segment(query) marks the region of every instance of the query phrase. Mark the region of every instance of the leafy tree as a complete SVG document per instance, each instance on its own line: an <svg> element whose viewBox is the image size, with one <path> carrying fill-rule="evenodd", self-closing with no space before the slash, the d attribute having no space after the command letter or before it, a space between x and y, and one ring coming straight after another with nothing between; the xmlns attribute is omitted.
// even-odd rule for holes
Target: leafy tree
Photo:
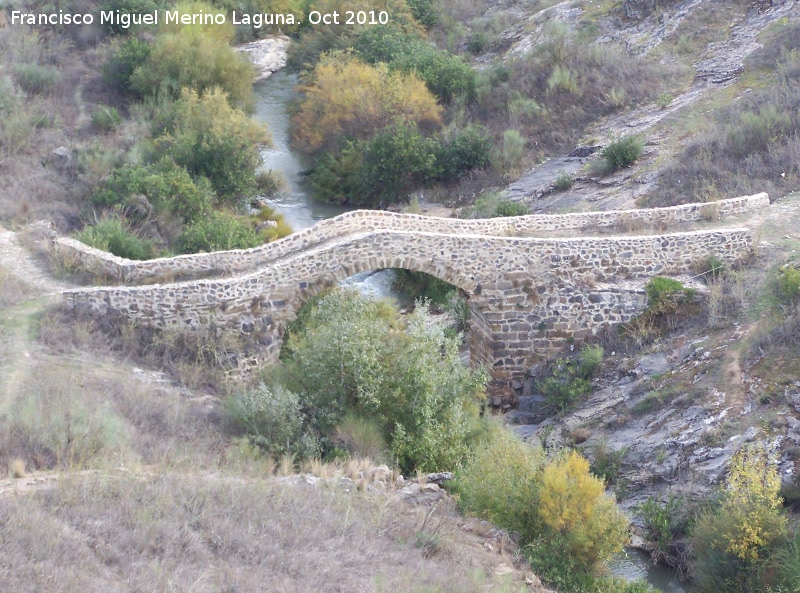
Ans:
<svg viewBox="0 0 800 593"><path fill-rule="evenodd" d="M258 187L256 172L261 163L259 145L271 142L266 128L242 112L231 107L224 92L219 88L214 88L201 95L193 90L185 89L172 109L163 134L154 141L154 157L159 158L167 157L188 170L190 174L207 178L223 202L236 203L239 199L253 195Z"/></svg>
<svg viewBox="0 0 800 593"><path fill-rule="evenodd" d="M544 468L539 489L539 513L544 524L561 538L559 542L563 547L562 552L580 561L586 572L591 572L602 562L620 551L627 539L627 520L617 508L613 500L604 495L604 483L590 474L588 461L576 452L572 451L551 462Z"/></svg>
<svg viewBox="0 0 800 593"><path fill-rule="evenodd" d="M339 53L329 55L318 63L308 84L302 87L304 98L294 119L293 142L296 148L308 154L317 154L323 149L335 149L343 137L360 141L371 137L377 130L381 130L397 122L406 122L425 132L433 131L441 125L442 109L420 79L413 74L393 73L383 64L372 66Z"/></svg>
<svg viewBox="0 0 800 593"><path fill-rule="evenodd" d="M357 294L345 291L336 291L317 300L309 312L304 313L302 326L290 334L287 341L289 352L282 371L284 384L298 395L313 427L322 435L330 435L348 412L371 419L381 427L394 457L404 471L434 471L456 467L467 454L470 436L476 426L478 413L474 398L482 391L485 379L481 374L465 369L459 360L457 341L446 337L442 330L426 324L424 307L420 307L409 317L404 332L397 312L385 303L365 300Z"/></svg>

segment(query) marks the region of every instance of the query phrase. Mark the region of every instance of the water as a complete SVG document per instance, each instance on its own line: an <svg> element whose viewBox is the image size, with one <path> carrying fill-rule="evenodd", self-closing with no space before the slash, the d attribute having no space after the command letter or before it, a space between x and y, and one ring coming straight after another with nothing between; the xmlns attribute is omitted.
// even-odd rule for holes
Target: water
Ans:
<svg viewBox="0 0 800 593"><path fill-rule="evenodd" d="M281 69L267 79L256 84L254 90L256 101L256 118L266 123L273 137L273 147L261 150L263 169L279 172L285 180L285 187L278 196L268 201L273 208L282 215L295 231L310 227L317 222L353 209L345 206L334 206L315 202L311 197L308 179L298 174L308 169L309 164L300 153L291 150L289 128L291 119L288 113L288 106L294 95L294 89L297 84L297 76ZM389 270L358 274L345 280L342 284L358 288L363 294L376 298L391 298L399 301L393 289L394 272Z"/></svg>
<svg viewBox="0 0 800 593"><path fill-rule="evenodd" d="M648 554L640 550L629 548L624 554L617 557L609 563L610 574L630 580L644 579L652 586L665 593L687 593L687 589L675 579L673 571L666 567L653 565Z"/></svg>
<svg viewBox="0 0 800 593"><path fill-rule="evenodd" d="M332 206L315 202L310 196L310 185L306 177L298 175L309 168L309 164L302 155L291 150L289 128L291 119L288 113L288 106L294 95L294 89L297 84L297 76L280 70L267 79L256 84L254 90L256 101L256 118L266 123L273 137L273 148L262 150L263 169L280 172L285 180L286 186L280 195L270 201L270 205L280 212L295 231L309 227L321 220L332 217L352 209L347 207Z"/></svg>

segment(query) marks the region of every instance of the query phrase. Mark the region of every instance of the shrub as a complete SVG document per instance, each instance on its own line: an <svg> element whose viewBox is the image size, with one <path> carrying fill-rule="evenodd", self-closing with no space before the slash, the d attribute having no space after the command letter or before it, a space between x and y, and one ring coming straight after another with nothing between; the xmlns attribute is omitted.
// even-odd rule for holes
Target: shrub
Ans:
<svg viewBox="0 0 800 593"><path fill-rule="evenodd" d="M22 90L29 94L44 94L51 90L55 85L58 79L58 72L54 67L48 66L43 66L35 63L16 64L14 71L17 84Z"/></svg>
<svg viewBox="0 0 800 593"><path fill-rule="evenodd" d="M620 139L613 141L600 152L604 163L603 172L607 174L629 167L639 158L644 147L644 143L642 139L636 136L627 136Z"/></svg>
<svg viewBox="0 0 800 593"><path fill-rule="evenodd" d="M370 138L375 132L397 123L402 127L415 126L424 131L432 131L440 126L442 109L417 75L389 71L385 64L370 65L355 59L348 59L340 53L331 55L320 61L314 70L311 83L303 87L304 98L294 119L292 140L295 147L309 154L315 154L324 149L336 149L342 138L364 140Z"/></svg>
<svg viewBox="0 0 800 593"><path fill-rule="evenodd" d="M217 87L200 96L195 91L186 89L173 107L166 123L164 133L155 140L153 149L156 159L167 157L186 169L192 176L201 176L208 179L222 202L235 205L243 198L255 194L258 188L256 172L261 163L260 145L272 142L265 127L229 105L226 94Z"/></svg>
<svg viewBox="0 0 800 593"><path fill-rule="evenodd" d="M468 103L474 100L476 92L476 73L465 60L446 51L438 49L419 36L402 32L394 26L369 27L355 39L354 47L356 55L367 63L373 64L386 63L390 70L397 70L408 73L415 73L442 104L450 104L456 96L463 96Z"/></svg>
<svg viewBox="0 0 800 593"><path fill-rule="evenodd" d="M495 209L495 215L498 217L507 217L522 216L530 214L530 208L521 202L516 202L508 200L499 200Z"/></svg>
<svg viewBox="0 0 800 593"><path fill-rule="evenodd" d="M472 207L466 210L468 217L477 219L510 216L519 216L531 214L529 208L521 202L515 202L501 198L499 194L494 192L487 192L478 197Z"/></svg>
<svg viewBox="0 0 800 593"><path fill-rule="evenodd" d="M774 466L765 452L754 447L749 447L741 450L732 457L720 508L699 515L691 536L695 559L692 566L697 592L702 593L759 590L759 574L770 555L785 542L788 521L782 511L779 495L780 479Z"/></svg>
<svg viewBox="0 0 800 593"><path fill-rule="evenodd" d="M286 343L290 354L284 359L283 378L286 386L302 396L304 409L310 410L310 424L322 435L330 435L348 412L369 418L381 426L392 455L404 471L433 471L455 468L467 454L469 437L477 422L476 394L481 392L484 382L482 374L464 368L459 362L458 341L446 337L442 329L426 325L426 309L420 306L406 320L406 332L397 332L398 314L389 305L362 299L359 295L338 290L315 301L311 310L303 314L303 324L288 335Z"/></svg>
<svg viewBox="0 0 800 593"><path fill-rule="evenodd" d="M788 264L780 270L777 281L776 290L778 298L785 304L792 304L800 301L800 269Z"/></svg>
<svg viewBox="0 0 800 593"><path fill-rule="evenodd" d="M559 590L597 591L594 574L602 563L620 550L627 539L627 521L611 499L605 496L603 483L590 475L588 462L575 452L565 453L548 462L541 447L533 447L501 429L494 429L469 461L457 473L453 488L458 495L459 504L464 510L478 515L518 534L534 570L552 584L567 585Z"/></svg>
<svg viewBox="0 0 800 593"><path fill-rule="evenodd" d="M234 215L224 212L213 211L205 217L197 220L185 228L176 241L176 246L180 253L194 253L203 251L207 252L255 247L263 243L251 224Z"/></svg>
<svg viewBox="0 0 800 593"><path fill-rule="evenodd" d="M438 19L434 10L432 0L405 0L415 20L425 27L429 28L434 26L438 23Z"/></svg>
<svg viewBox="0 0 800 593"><path fill-rule="evenodd" d="M169 159L165 159L155 164L146 166L136 165L127 165L117 169L111 175L94 193L91 198L93 204L104 207L121 206L128 217L137 215L136 208L143 206L136 196L144 196L159 213L168 213L179 218L183 222L191 222L204 217L209 213L216 196L208 181L204 178L192 179L186 169L177 165Z"/></svg>
<svg viewBox="0 0 800 593"><path fill-rule="evenodd" d="M487 46L489 42L489 37L485 33L481 32L477 32L472 34L467 44L467 49L472 53L476 55L481 54Z"/></svg>
<svg viewBox="0 0 800 593"><path fill-rule="evenodd" d="M470 126L436 138L433 149L433 162L426 173L427 180L444 181L456 180L469 171L485 168L489 165L492 141L483 128Z"/></svg>
<svg viewBox="0 0 800 593"><path fill-rule="evenodd" d="M123 452L128 440L128 433L124 421L108 402L93 401L83 388L55 369L42 366L34 368L27 379L19 386L17 395L4 412L4 421L0 425L0 445L5 452L26 461L29 467L41 469L86 467L96 463L101 456Z"/></svg>
<svg viewBox="0 0 800 593"><path fill-rule="evenodd" d="M651 552L651 557L655 563L664 563L677 569L679 575L684 575L687 568L689 550L684 540L690 525L691 514L689 502L683 495L669 495L666 501L662 503L651 497L636 507L636 511L643 521L647 539L653 543L655 547Z"/></svg>
<svg viewBox="0 0 800 593"><path fill-rule="evenodd" d="M524 442L512 433L499 426L492 425L484 443L475 448L475 452L455 475L454 481L450 483L453 491L458 494L458 503L462 509L518 534L526 541L536 537L543 529L538 513L538 488L547 457L541 447L536 447Z"/></svg>
<svg viewBox="0 0 800 593"><path fill-rule="evenodd" d="M573 186L575 180L573 176L565 170L558 170L558 176L555 182L554 186L556 190L561 191L565 191L569 189Z"/></svg>
<svg viewBox="0 0 800 593"><path fill-rule="evenodd" d="M98 128L104 131L114 131L120 126L122 119L116 109L112 107L100 105L92 112L91 121Z"/></svg>
<svg viewBox="0 0 800 593"><path fill-rule="evenodd" d="M133 260L147 260L155 256L155 248L152 241L140 238L132 232L125 222L117 218L112 217L100 220L94 225L86 227L75 238L88 245L109 252L117 256Z"/></svg>
<svg viewBox="0 0 800 593"><path fill-rule="evenodd" d="M627 521L612 499L604 496L604 483L590 474L588 461L573 450L551 462L544 468L539 489L539 512L544 523L552 532L560 536L558 543L563 546L562 553L576 559L587 573L591 573L598 565L620 551L627 540Z"/></svg>
<svg viewBox="0 0 800 593"><path fill-rule="evenodd" d="M503 131L502 145L495 152L493 162L496 170L500 173L509 176L513 176L518 172L518 168L525 154L525 149L526 141L518 130L512 129Z"/></svg>
<svg viewBox="0 0 800 593"><path fill-rule="evenodd" d="M554 365L551 376L539 382L538 388L545 398L547 406L556 412L562 412L570 408L591 391L590 379L601 362L604 353L600 346L585 346L580 353L577 361L559 358Z"/></svg>
<svg viewBox="0 0 800 593"><path fill-rule="evenodd" d="M103 66L103 77L105 82L117 90L124 92L131 92L131 79L135 71L148 61L153 48L151 43L134 37L130 37L113 44L109 57Z"/></svg>
<svg viewBox="0 0 800 593"><path fill-rule="evenodd" d="M669 303L673 301L675 297L683 293L685 289L682 283L672 278L656 276L646 283L645 290L648 300L648 304L652 311L659 310L664 308Z"/></svg>
<svg viewBox="0 0 800 593"><path fill-rule="evenodd" d="M319 444L313 434L307 430L305 419L302 413L298 396L279 386L271 387L261 384L257 388L241 392L228 398L225 402L225 414L230 428L233 432L246 435L251 443L276 459L288 454L298 460L319 456Z"/></svg>
<svg viewBox="0 0 800 593"><path fill-rule="evenodd" d="M175 99L186 98L185 89L193 90L196 95L217 94L216 88L221 89L230 104L238 108L250 109L252 105L252 89L255 73L253 65L228 45L226 41L200 31L182 30L175 33L166 33L158 36L146 61L135 69L129 80L129 88L143 97L155 98L163 94ZM130 46L131 55L127 59L139 58L140 54L133 51L135 46Z"/></svg>

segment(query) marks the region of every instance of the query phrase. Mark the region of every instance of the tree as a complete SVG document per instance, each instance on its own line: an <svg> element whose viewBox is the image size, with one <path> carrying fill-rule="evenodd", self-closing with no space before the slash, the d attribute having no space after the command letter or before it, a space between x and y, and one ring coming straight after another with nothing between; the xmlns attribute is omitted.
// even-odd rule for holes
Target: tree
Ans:
<svg viewBox="0 0 800 593"><path fill-rule="evenodd" d="M431 132L441 126L442 109L417 75L390 71L385 64L369 65L340 52L323 57L314 70L310 82L301 88L305 96L294 119L293 143L296 148L312 156L325 149L336 149L342 139L365 140L381 130L397 122L405 122L416 127L422 132Z"/></svg>
<svg viewBox="0 0 800 593"><path fill-rule="evenodd" d="M692 569L699 593L751 591L760 590L759 574L768 559L786 540L787 520L781 509L781 500L779 496L780 480L775 466L762 448L748 447L740 450L732 458L720 507L703 513L698 519L691 537L695 558Z"/></svg>
<svg viewBox="0 0 800 593"><path fill-rule="evenodd" d="M252 88L255 76L255 69L249 61L229 46L227 40L217 37L202 29L197 30L190 28L164 33L158 36L147 59L132 72L129 84L130 89L143 97L157 97L162 94L174 99L181 98L184 89L190 89L201 95L217 87L222 89L233 106L247 110L252 108Z"/></svg>
<svg viewBox="0 0 800 593"><path fill-rule="evenodd" d="M217 86L200 95L196 90L184 89L180 100L173 106L163 133L154 142L155 158L167 157L188 170L190 174L207 178L215 189L221 201L234 204L243 197L250 197L257 189L256 169L262 164L258 146L272 142L265 127L242 112L231 107L223 90Z"/></svg>

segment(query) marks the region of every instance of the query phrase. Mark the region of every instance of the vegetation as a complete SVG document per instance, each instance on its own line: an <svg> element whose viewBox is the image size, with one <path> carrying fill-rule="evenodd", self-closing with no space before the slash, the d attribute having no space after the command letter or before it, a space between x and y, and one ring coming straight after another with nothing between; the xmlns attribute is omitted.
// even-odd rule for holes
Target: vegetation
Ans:
<svg viewBox="0 0 800 593"><path fill-rule="evenodd" d="M763 590L762 571L772 554L786 544L787 520L783 513L779 496L780 479L766 452L753 447L741 449L733 458L719 508L700 514L692 531L691 539L695 558L691 568L695 585L700 593L715 591L728 592L747 590L754 591Z"/></svg>
<svg viewBox="0 0 800 593"><path fill-rule="evenodd" d="M610 498L605 496L603 483L589 473L589 463L575 452L564 452L549 461L541 448L533 447L504 431L496 429L489 433L488 440L458 473L455 489L463 508L517 533L534 570L549 582L565 591L592 590L612 584L598 577L603 562L620 550L627 539L627 522Z"/></svg>
<svg viewBox="0 0 800 593"><path fill-rule="evenodd" d="M98 249L109 252L120 257L136 260L145 260L154 257L155 249L152 242L141 239L129 229L126 223L118 218L104 218L92 226L87 227L76 236L80 241Z"/></svg>
<svg viewBox="0 0 800 593"><path fill-rule="evenodd" d="M604 354L603 349L598 346L585 346L575 360L560 358L554 363L551 376L539 382L538 388L544 396L547 406L555 412L562 412L571 408L590 392L590 379L601 362Z"/></svg>
<svg viewBox="0 0 800 593"><path fill-rule="evenodd" d="M643 140L636 136L628 136L613 141L601 151L601 159L594 167L595 171L602 174L609 174L631 166L637 160L641 154L644 146Z"/></svg>

